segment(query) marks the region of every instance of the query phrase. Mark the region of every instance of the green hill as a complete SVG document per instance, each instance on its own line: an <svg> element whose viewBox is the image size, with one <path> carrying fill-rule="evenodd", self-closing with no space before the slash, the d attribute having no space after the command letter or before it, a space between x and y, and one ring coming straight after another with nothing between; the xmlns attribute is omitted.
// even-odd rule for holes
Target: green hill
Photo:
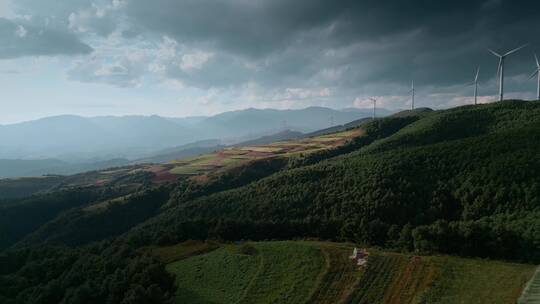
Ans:
<svg viewBox="0 0 540 304"><path fill-rule="evenodd" d="M372 250L366 268L359 269L348 257L352 251L352 246L347 244L312 242L264 242L239 245L226 245L209 253L197 255L168 264L166 269L176 276L176 303L292 303L507 303L515 303L523 287L534 271L534 266L528 265L439 256L413 256Z"/></svg>
<svg viewBox="0 0 540 304"><path fill-rule="evenodd" d="M476 256L540 261L540 223L538 219L540 203L540 185L537 174L540 170L540 103L514 101L474 107L465 107L433 112L410 113L412 118L392 117L379 120L365 126L365 146L353 152L312 165L283 171L236 189L216 193L190 200L182 200L181 187L172 195L175 206L131 233L132 241L152 242L164 234L170 235L173 242L194 237L190 232L197 230L196 238L219 237L232 240L307 237L316 237L351 240L375 245ZM370 139L383 138L370 144Z"/></svg>

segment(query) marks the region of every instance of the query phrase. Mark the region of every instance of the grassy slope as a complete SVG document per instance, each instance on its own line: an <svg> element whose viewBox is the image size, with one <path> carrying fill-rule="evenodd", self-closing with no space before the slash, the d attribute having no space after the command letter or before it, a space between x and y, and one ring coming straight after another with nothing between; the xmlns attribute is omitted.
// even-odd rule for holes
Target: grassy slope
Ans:
<svg viewBox="0 0 540 304"><path fill-rule="evenodd" d="M258 251L249 255L240 253L238 246L228 245L212 252L178 261L168 265L168 270L177 275L178 292L177 303L319 303L452 303L515 303L525 283L533 274L535 266L475 259L468 259L443 256L432 256L420 257L372 250L368 267L360 272L348 258L352 247L347 244L312 242L288 242L251 243Z"/></svg>
<svg viewBox="0 0 540 304"><path fill-rule="evenodd" d="M226 248L223 248L204 255L194 257L167 265L167 270L177 275L177 282L178 288L176 298L176 303L236 303L240 300L259 268L260 261L257 256L235 254Z"/></svg>
<svg viewBox="0 0 540 304"><path fill-rule="evenodd" d="M535 267L531 265L472 259L468 259L452 257L434 257L433 262L438 270L440 279L436 281L431 290L423 297L430 303L437 299L437 303L507 303L515 303L524 287L533 274Z"/></svg>
<svg viewBox="0 0 540 304"><path fill-rule="evenodd" d="M177 302L202 303L300 303L311 294L320 274L324 269L324 257L318 249L310 245L290 242L278 242L274 243L260 243L254 244L257 254L243 254L234 246L227 246L213 252L172 263L167 266L168 270L176 274L178 287Z"/></svg>

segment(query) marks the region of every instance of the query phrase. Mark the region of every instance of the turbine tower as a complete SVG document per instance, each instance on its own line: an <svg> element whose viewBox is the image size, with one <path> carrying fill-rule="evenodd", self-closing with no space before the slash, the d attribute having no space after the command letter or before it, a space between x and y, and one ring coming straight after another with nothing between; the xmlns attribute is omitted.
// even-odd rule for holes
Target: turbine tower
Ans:
<svg viewBox="0 0 540 304"><path fill-rule="evenodd" d="M370 97L369 99L373 102L373 119L377 118L376 117L376 108L377 100L374 98Z"/></svg>
<svg viewBox="0 0 540 304"><path fill-rule="evenodd" d="M540 100L540 64L538 59L535 53L536 68L534 72L530 75L529 80L533 78L536 74L538 77L537 94L537 100Z"/></svg>
<svg viewBox="0 0 540 304"><path fill-rule="evenodd" d="M414 80L412 81L411 90L409 91L411 94L411 110L414 110L415 106L415 95Z"/></svg>
<svg viewBox="0 0 540 304"><path fill-rule="evenodd" d="M473 82L472 82L467 86L474 86L474 104L477 105L478 88L478 84L479 72L480 68L478 67L476 71L475 77Z"/></svg>
<svg viewBox="0 0 540 304"><path fill-rule="evenodd" d="M501 55L497 53L490 49L487 50L499 58L499 62L497 72L498 77L499 75L499 101L503 101L504 93L504 64L506 57L514 53L527 46L527 44L526 44L519 47L505 53L505 54Z"/></svg>

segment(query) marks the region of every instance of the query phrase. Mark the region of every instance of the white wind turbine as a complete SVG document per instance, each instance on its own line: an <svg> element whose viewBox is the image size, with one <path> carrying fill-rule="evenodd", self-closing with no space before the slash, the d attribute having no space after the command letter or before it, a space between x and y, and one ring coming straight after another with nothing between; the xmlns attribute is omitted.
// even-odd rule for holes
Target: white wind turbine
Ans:
<svg viewBox="0 0 540 304"><path fill-rule="evenodd" d="M537 95L537 100L540 100L540 64L538 59L535 53L536 68L534 72L530 75L529 79L531 79L536 75L538 75Z"/></svg>
<svg viewBox="0 0 540 304"><path fill-rule="evenodd" d="M411 90L409 91L411 94L411 110L414 110L415 106L415 95L414 80L412 81Z"/></svg>
<svg viewBox="0 0 540 304"><path fill-rule="evenodd" d="M369 98L373 103L373 119L377 118L376 117L376 109L377 99L370 97Z"/></svg>
<svg viewBox="0 0 540 304"><path fill-rule="evenodd" d="M478 67L476 71L475 77L473 82L467 85L470 86L474 86L474 104L477 105L478 89L478 84L479 72L480 68Z"/></svg>
<svg viewBox="0 0 540 304"><path fill-rule="evenodd" d="M499 62L497 72L498 77L499 75L499 101L502 101L504 96L504 64L506 57L510 55L527 46L527 44L526 44L519 47L505 53L505 54L501 55L497 53L490 49L487 50L499 58Z"/></svg>

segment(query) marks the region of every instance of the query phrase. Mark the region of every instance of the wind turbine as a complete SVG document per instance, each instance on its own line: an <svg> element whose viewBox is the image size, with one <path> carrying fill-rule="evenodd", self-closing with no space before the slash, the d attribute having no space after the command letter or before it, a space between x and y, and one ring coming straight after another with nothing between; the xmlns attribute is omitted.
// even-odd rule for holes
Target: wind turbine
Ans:
<svg viewBox="0 0 540 304"><path fill-rule="evenodd" d="M376 117L376 107L377 99L370 97L369 98L372 102L373 100L373 119L377 118Z"/></svg>
<svg viewBox="0 0 540 304"><path fill-rule="evenodd" d="M536 75L538 75L538 79L537 94L537 100L540 100L540 64L538 59L535 53L536 68L534 72L530 75L529 80L533 78Z"/></svg>
<svg viewBox="0 0 540 304"><path fill-rule="evenodd" d="M499 62L497 72L498 77L499 75L499 100L503 102L504 92L504 64L506 57L510 55L527 46L527 44L526 44L519 47L505 53L505 54L501 55L497 53L490 49L487 50L499 58Z"/></svg>
<svg viewBox="0 0 540 304"><path fill-rule="evenodd" d="M414 80L412 81L411 90L409 91L412 95L411 96L411 102L412 100L411 106L411 110L414 110L415 104L415 95Z"/></svg>
<svg viewBox="0 0 540 304"><path fill-rule="evenodd" d="M476 71L475 77L473 82L467 85L470 86L474 86L474 104L477 105L478 87L478 82L479 72L480 68L478 67Z"/></svg>

